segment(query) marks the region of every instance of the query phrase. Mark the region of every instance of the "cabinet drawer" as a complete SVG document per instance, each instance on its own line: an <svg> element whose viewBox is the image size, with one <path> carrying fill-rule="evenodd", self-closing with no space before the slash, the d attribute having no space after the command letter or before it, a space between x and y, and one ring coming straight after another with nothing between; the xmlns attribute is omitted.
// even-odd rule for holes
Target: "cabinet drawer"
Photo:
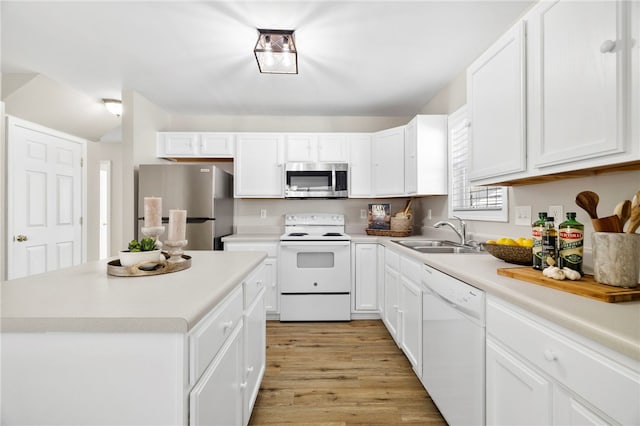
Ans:
<svg viewBox="0 0 640 426"><path fill-rule="evenodd" d="M246 242L225 242L224 245L226 251L259 251L266 252L268 257L277 257L278 247L279 244L276 242L266 242L262 243Z"/></svg>
<svg viewBox="0 0 640 426"><path fill-rule="evenodd" d="M400 259L400 271L402 275L411 281L415 283L421 283L421 264L415 261L408 258L402 257Z"/></svg>
<svg viewBox="0 0 640 426"><path fill-rule="evenodd" d="M489 334L501 341L517 354L586 400L623 424L640 424L640 410L637 405L640 398L640 373L637 362L631 360L627 366L587 346L560 333L543 324L500 303L488 301L486 327Z"/></svg>
<svg viewBox="0 0 640 426"><path fill-rule="evenodd" d="M400 258L398 254L386 248L385 253L385 265L386 265L397 271L401 270L400 269Z"/></svg>
<svg viewBox="0 0 640 426"><path fill-rule="evenodd" d="M253 302L260 292L264 287L265 283L265 270L264 265L261 265L255 269L244 282L244 308L247 309Z"/></svg>
<svg viewBox="0 0 640 426"><path fill-rule="evenodd" d="M241 321L243 310L243 294L242 287L238 286L224 301L202 320L195 327L189 334L190 362L190 383L195 383L202 374L218 352L232 332Z"/></svg>

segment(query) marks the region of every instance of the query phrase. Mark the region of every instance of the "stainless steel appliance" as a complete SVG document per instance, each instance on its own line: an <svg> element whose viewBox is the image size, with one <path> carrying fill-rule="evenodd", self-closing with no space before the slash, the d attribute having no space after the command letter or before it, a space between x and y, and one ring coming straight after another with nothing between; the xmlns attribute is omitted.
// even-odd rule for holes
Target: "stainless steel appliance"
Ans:
<svg viewBox="0 0 640 426"><path fill-rule="evenodd" d="M485 341L485 296L484 292L430 267L425 265L423 269L423 361L422 382L448 424L453 425L485 425L485 413L484 408L485 398L484 385Z"/></svg>
<svg viewBox="0 0 640 426"><path fill-rule="evenodd" d="M338 214L311 213L307 214L285 214L285 233L281 237L279 257L279 276L281 289L280 321L349 321L351 317L350 298L350 237L344 233L344 215Z"/></svg>
<svg viewBox="0 0 640 426"><path fill-rule="evenodd" d="M232 175L211 164L152 164L154 165L139 165L138 184L138 236L141 237L140 229L144 223L144 197L149 196L162 197L163 223L167 223L170 209L187 209L186 238L188 242L186 250L222 250L221 238L233 233L233 220L234 208ZM159 239L167 239L167 230Z"/></svg>
<svg viewBox="0 0 640 426"><path fill-rule="evenodd" d="M290 162L285 164L285 198L344 198L348 197L348 163L316 163Z"/></svg>

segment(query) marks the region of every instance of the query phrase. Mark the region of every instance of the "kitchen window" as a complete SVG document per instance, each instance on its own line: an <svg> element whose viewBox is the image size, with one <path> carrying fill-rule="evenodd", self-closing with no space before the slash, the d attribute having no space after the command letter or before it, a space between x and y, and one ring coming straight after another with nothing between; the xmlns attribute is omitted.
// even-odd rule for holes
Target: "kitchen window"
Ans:
<svg viewBox="0 0 640 426"><path fill-rule="evenodd" d="M449 115L448 128L450 168L449 173L450 177L449 200L449 217L456 216L467 220L508 221L508 192L507 187L493 186L471 186L469 178L469 148L468 136L469 124L466 105Z"/></svg>

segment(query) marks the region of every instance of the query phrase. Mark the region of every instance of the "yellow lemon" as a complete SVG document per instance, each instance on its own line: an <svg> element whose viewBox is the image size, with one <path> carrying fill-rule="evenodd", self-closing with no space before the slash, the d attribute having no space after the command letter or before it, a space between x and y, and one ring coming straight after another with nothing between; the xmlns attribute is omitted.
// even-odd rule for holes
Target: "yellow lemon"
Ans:
<svg viewBox="0 0 640 426"><path fill-rule="evenodd" d="M526 247L533 247L533 239L527 238L529 239L524 239L520 244L521 246Z"/></svg>
<svg viewBox="0 0 640 426"><path fill-rule="evenodd" d="M486 243L489 244L496 244L496 241L494 240L487 240Z"/></svg>
<svg viewBox="0 0 640 426"><path fill-rule="evenodd" d="M498 240L498 244L510 246L517 246L518 244L516 241L510 238L506 238L506 237Z"/></svg>

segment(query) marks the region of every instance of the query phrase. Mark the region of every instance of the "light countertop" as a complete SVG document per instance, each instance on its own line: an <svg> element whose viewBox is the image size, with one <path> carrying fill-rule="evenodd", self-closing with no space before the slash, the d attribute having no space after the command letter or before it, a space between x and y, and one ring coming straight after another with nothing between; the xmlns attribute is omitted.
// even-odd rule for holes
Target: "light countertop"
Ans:
<svg viewBox="0 0 640 426"><path fill-rule="evenodd" d="M1 286L1 328L3 332L187 332L228 294L266 257L266 253L252 252L188 251L188 255L192 256L192 266L188 269L176 272L151 276L131 277L119 277L107 275L107 260L91 262L70 268L3 282Z"/></svg>

